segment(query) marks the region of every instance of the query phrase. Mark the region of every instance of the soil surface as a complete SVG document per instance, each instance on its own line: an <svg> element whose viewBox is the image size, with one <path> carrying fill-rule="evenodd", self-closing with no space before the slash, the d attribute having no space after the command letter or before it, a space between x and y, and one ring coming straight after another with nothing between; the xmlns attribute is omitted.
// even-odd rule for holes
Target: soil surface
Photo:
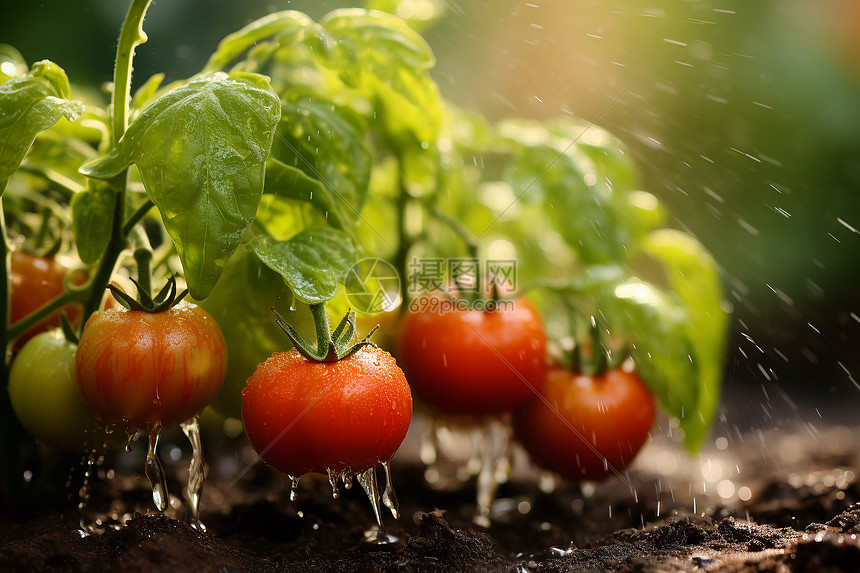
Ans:
<svg viewBox="0 0 860 573"><path fill-rule="evenodd" d="M143 443L135 443L133 453L115 452L96 464L74 466L69 476L75 490L91 469L87 487L66 495L65 510L53 504L6 506L0 516L0 571L71 571L354 572L676 572L860 572L860 484L858 480L860 428L799 425L792 429L727 433L695 456L688 456L670 437L655 436L629 471L602 484L582 486L558 483L536 473L516 450L510 479L500 487L489 528L474 526L474 479L464 474L464 483L435 479L444 466L429 468L405 455L394 460L392 471L402 517L384 516L385 531L380 535L363 490L357 485L333 500L327 479L306 476L301 482L296 502L289 501L289 480L256 461L243 437L203 436L215 443L207 457L210 467L201 505L205 532L188 524L180 496L190 449L177 436L165 435L161 451L169 476L170 506L163 516L154 511L149 485L143 473ZM86 507L76 508L84 493Z"/></svg>

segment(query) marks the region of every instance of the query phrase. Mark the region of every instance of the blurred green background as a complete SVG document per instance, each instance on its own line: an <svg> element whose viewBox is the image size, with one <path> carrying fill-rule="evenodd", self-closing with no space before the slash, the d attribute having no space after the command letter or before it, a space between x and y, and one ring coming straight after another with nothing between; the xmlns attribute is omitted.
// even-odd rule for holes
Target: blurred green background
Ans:
<svg viewBox="0 0 860 573"><path fill-rule="evenodd" d="M565 114L596 122L621 138L642 166L644 187L670 206L674 224L695 234L712 251L724 270L729 299L734 307L731 349L727 371L728 391L757 406L758 415L769 417L768 408L787 408L802 417L825 412L826 404L860 405L860 290L857 285L860 237L860 1L809 2L805 0L630 0L623 2L604 0L435 0L446 9L443 19L424 33L439 59L434 75L445 98L496 119L512 115L542 119ZM128 2L119 0L8 2L0 22L0 41L17 47L29 63L47 57L62 65L75 85L97 88L111 77L116 35ZM274 0L163 0L153 4L144 26L150 41L137 51L135 84L157 72L166 72L168 80L190 76L199 70L222 36L273 10L298 9L315 18L352 3ZM413 9L428 5L429 0L413 0Z"/></svg>

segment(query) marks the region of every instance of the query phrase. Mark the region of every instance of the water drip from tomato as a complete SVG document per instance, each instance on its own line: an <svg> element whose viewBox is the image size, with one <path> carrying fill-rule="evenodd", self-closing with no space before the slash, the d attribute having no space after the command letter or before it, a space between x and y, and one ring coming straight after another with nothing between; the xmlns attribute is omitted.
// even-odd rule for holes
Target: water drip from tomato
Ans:
<svg viewBox="0 0 860 573"><path fill-rule="evenodd" d="M332 488L332 499L339 499L340 493L338 487L338 474L335 470L331 468L327 468L327 471L329 482Z"/></svg>
<svg viewBox="0 0 860 573"><path fill-rule="evenodd" d="M192 447L192 458L190 463L186 493L190 515L190 523L192 527L205 531L207 527L200 521L199 512L201 493L207 470L203 456L202 444L200 434L200 418L198 414L180 425Z"/></svg>
<svg viewBox="0 0 860 573"><path fill-rule="evenodd" d="M289 475L288 477L291 483L290 488L289 498L291 502L297 501L298 493L298 489L300 480L302 476L295 476Z"/></svg>
<svg viewBox="0 0 860 573"><path fill-rule="evenodd" d="M511 438L509 428L498 419L492 419L487 422L480 447L481 461L480 470L478 474L476 498L477 503L476 512L472 519L475 524L484 527L489 527L491 510L499 485L508 474L510 465L509 453Z"/></svg>
<svg viewBox="0 0 860 573"><path fill-rule="evenodd" d="M162 464L157 455L158 442L161 434L162 426L160 420L150 424L149 442L145 465L145 472L150 482L153 494L153 501L158 511L163 513L166 509L168 496L166 480L164 469Z"/></svg>
<svg viewBox="0 0 860 573"><path fill-rule="evenodd" d="M399 509L399 502L395 493L392 480L390 468L391 464L389 459L382 463L385 472L386 484L382 496L383 504L388 507L395 519L399 519L400 514Z"/></svg>

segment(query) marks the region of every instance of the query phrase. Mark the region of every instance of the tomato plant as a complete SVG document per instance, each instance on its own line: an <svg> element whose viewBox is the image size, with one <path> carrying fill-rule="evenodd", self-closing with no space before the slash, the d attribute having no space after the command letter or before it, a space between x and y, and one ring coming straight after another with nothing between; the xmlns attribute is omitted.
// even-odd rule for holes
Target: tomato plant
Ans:
<svg viewBox="0 0 860 573"><path fill-rule="evenodd" d="M547 372L539 394L515 415L515 434L536 464L576 481L600 480L620 471L629 464L646 441L655 419L655 404L651 393L632 369L614 368L600 374L593 375L578 373L559 365L554 365Z"/></svg>
<svg viewBox="0 0 860 573"><path fill-rule="evenodd" d="M339 287L362 260L388 259L398 276L375 275L373 281L398 280L402 310L418 299L409 279L420 258L490 262L498 251L517 263L522 281L533 283L529 295L558 333L566 328L541 287L549 279L579 311L602 316L631 347L635 369L661 406L679 419L692 451L702 442L717 407L726 321L716 263L690 234L662 228L664 211L655 197L642 190L629 152L606 131L568 119L540 122L515 118L494 124L445 100L429 72L435 60L428 43L408 21L379 10L339 9L315 20L292 9L268 14L222 39L200 73L163 85L161 73L132 85L134 52L147 40L141 28L151 0L131 0L119 34L110 101L77 101L64 70L48 59L29 65L12 49L1 52L0 98L0 201L13 220L33 219L33 205L54 213L64 260L87 267L87 283L52 291L20 315L0 304L0 348L71 303L81 307L76 368L82 394L98 418L136 428L151 425L147 473L160 474L155 456L159 427L193 418L214 396L218 412L236 417L241 401L250 437L275 466L294 473L363 466L391 455L405 431L412 401L390 357L363 344L348 357L342 352L354 332L354 316L325 337L323 304L343 304ZM545 377L547 336L539 312L525 298L499 299L499 309L389 313L384 318L402 323L395 347L417 396L434 411L494 416L518 409L535 394ZM129 252L147 252L160 276L176 276L195 304L146 314L118 308L99 311L105 288L126 269ZM273 410L256 399L282 404L285 412L305 412L295 423L305 437L266 450ZM0 257L12 256L12 272L0 264L0 300L16 302L17 292L37 293L36 287L15 287L16 254L2 236ZM8 484L20 479L20 453L12 440L0 440ZM282 347L268 313L273 306L281 315L297 351L268 358ZM373 368L385 370L379 397L353 387L339 371L379 381ZM296 316L312 308L318 346L312 352ZM318 397L336 431L307 430ZM14 436L16 421L3 392L0 436ZM319 394L320 376L343 381L342 391ZM380 293L358 281L348 291L374 302ZM208 309L226 331L223 340L199 308ZM654 283L639 278L640 267L660 267ZM460 283L456 271L449 271L440 284ZM199 435L187 427L197 459ZM387 429L374 434L370 413ZM387 301L397 287L380 289ZM315 447L295 452L302 440ZM189 475L202 476L200 461Z"/></svg>
<svg viewBox="0 0 860 573"><path fill-rule="evenodd" d="M25 344L16 356L11 368L8 390L14 412L25 428L38 440L52 447L77 452L99 449L113 441L105 431L104 425L96 420L78 390L75 368L76 345L66 340L62 332L58 329L36 335Z"/></svg>
<svg viewBox="0 0 860 573"><path fill-rule="evenodd" d="M426 308L408 312L401 323L398 356L417 397L427 404L443 412L481 415L513 411L529 400L542 381L546 362L546 336L541 318L534 306L524 298L498 302L496 310L477 310L452 307L445 311L445 300L436 298L438 305L428 304Z"/></svg>
<svg viewBox="0 0 860 573"><path fill-rule="evenodd" d="M118 308L95 312L84 326L75 363L78 384L82 396L96 416L107 423L121 424L135 431L149 423L160 422L165 426L183 422L200 413L217 393L223 380L227 362L226 347L223 336L218 326L207 313L197 306L183 301L175 307L156 313Z"/></svg>

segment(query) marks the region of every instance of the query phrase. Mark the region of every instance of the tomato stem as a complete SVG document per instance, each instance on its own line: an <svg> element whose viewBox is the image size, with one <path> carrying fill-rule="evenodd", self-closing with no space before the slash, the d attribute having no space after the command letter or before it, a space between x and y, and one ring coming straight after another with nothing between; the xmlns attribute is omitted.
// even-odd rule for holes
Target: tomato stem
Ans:
<svg viewBox="0 0 860 573"><path fill-rule="evenodd" d="M350 356L365 346L375 346L368 340L379 326L374 327L363 339L355 344L349 345L355 333L355 312L349 309L332 333L325 308L325 302L309 305L314 321L317 339L316 349L309 339L292 327L274 307L270 308L275 315L277 324L290 340L298 352L308 360L314 362L336 362Z"/></svg>

